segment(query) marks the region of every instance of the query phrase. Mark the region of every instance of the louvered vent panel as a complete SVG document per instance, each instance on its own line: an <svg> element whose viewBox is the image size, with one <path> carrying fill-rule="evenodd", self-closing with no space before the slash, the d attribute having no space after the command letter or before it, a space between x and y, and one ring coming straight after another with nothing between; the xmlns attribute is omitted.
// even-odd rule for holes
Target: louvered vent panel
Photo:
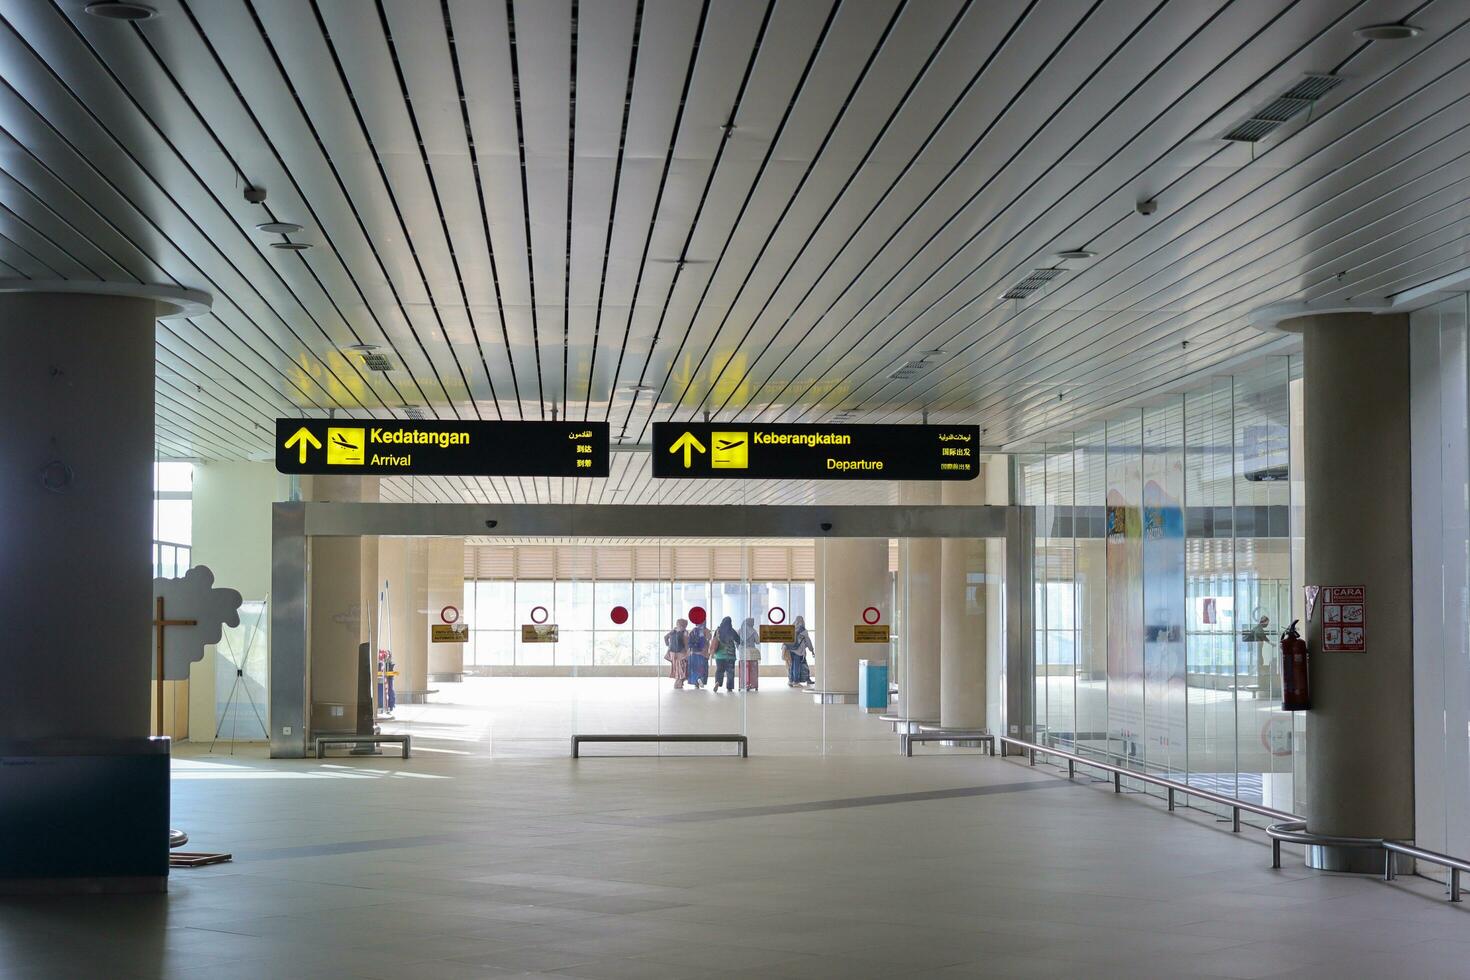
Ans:
<svg viewBox="0 0 1470 980"><path fill-rule="evenodd" d="M547 546L521 546L516 549L516 577L525 580L533 579L546 580L552 579L555 568L554 548Z"/></svg>
<svg viewBox="0 0 1470 980"><path fill-rule="evenodd" d="M1034 270L1023 279L1012 286L1003 294L1002 298L1011 299L1026 298L1042 288L1061 274L1065 270L1059 269L1047 268Z"/></svg>
<svg viewBox="0 0 1470 980"><path fill-rule="evenodd" d="M739 546L718 546L712 549L712 578L717 580L736 581L744 579L746 570L743 552L743 548Z"/></svg>
<svg viewBox="0 0 1470 980"><path fill-rule="evenodd" d="M634 578L634 549L630 547L603 546L596 549L596 578L601 581L628 580Z"/></svg>
<svg viewBox="0 0 1470 980"><path fill-rule="evenodd" d="M672 561L670 548L661 546L640 546L635 549L634 564L634 577L639 580L658 581L668 581L672 576Z"/></svg>
<svg viewBox="0 0 1470 980"><path fill-rule="evenodd" d="M709 579L711 571L710 549L706 547L685 546L673 548L673 577L678 580L704 581Z"/></svg>
<svg viewBox="0 0 1470 980"><path fill-rule="evenodd" d="M815 580L815 546L808 545L806 546L795 546L790 549L791 563L791 569L790 576L792 580Z"/></svg>
<svg viewBox="0 0 1470 980"><path fill-rule="evenodd" d="M1290 88L1283 94L1283 98L1304 100L1310 102L1319 100L1342 83L1344 79L1340 76L1324 74L1309 74Z"/></svg>
<svg viewBox="0 0 1470 980"><path fill-rule="evenodd" d="M380 353L364 353L363 358L364 366L370 370L376 372L385 373L393 370L394 366L392 361L387 355Z"/></svg>
<svg viewBox="0 0 1470 980"><path fill-rule="evenodd" d="M508 546L492 546L466 547L466 564L468 569L470 562L470 555L474 553L474 577L484 579L510 580L516 576L516 548Z"/></svg>
<svg viewBox="0 0 1470 980"><path fill-rule="evenodd" d="M557 578L563 580L592 580L595 572L595 549L587 546L557 546L556 551L556 566Z"/></svg>
<svg viewBox="0 0 1470 980"><path fill-rule="evenodd" d="M750 550L750 577L752 581L785 581L790 575L790 549L783 547L755 547Z"/></svg>
<svg viewBox="0 0 1470 980"><path fill-rule="evenodd" d="M1259 141L1280 127L1281 123L1257 119L1247 119L1227 132L1222 138L1228 141L1254 143Z"/></svg>
<svg viewBox="0 0 1470 980"><path fill-rule="evenodd" d="M1280 95L1226 132L1222 138L1227 141L1250 143L1259 142L1289 120L1309 110L1311 105L1344 82L1341 76L1314 74L1306 76Z"/></svg>

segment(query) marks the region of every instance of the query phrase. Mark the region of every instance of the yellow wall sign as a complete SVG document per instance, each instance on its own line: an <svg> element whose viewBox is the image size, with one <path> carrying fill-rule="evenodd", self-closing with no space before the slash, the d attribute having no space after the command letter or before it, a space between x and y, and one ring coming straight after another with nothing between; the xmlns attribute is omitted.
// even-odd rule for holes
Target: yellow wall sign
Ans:
<svg viewBox="0 0 1470 980"><path fill-rule="evenodd" d="M873 625L855 624L853 638L855 643L882 643L886 644L890 642L890 626L886 624Z"/></svg>
<svg viewBox="0 0 1470 980"><path fill-rule="evenodd" d="M521 628L521 642L526 643L558 643L559 628L557 624L523 624Z"/></svg>
<svg viewBox="0 0 1470 980"><path fill-rule="evenodd" d="M770 624L761 624L759 628L759 639L761 643L779 643L786 644L795 643L795 624L774 625Z"/></svg>
<svg viewBox="0 0 1470 980"><path fill-rule="evenodd" d="M462 623L453 624L431 624L431 643L465 643L469 641L469 625Z"/></svg>

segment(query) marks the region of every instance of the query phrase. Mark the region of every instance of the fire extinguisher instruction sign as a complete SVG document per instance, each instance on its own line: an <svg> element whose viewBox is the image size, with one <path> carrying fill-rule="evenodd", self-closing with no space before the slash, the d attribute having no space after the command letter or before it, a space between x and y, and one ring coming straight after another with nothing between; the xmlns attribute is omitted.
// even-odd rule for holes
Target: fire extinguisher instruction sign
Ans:
<svg viewBox="0 0 1470 980"><path fill-rule="evenodd" d="M1321 591L1323 640L1323 652L1365 652L1365 623L1366 589L1360 586L1352 587L1325 587Z"/></svg>

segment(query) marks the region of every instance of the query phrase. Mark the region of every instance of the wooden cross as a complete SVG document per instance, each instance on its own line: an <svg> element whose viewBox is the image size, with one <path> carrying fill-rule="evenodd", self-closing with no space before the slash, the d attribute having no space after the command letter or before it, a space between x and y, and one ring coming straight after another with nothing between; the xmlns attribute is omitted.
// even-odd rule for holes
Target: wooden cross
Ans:
<svg viewBox="0 0 1470 980"><path fill-rule="evenodd" d="M164 693L163 689L164 671L164 646L165 628L171 626L197 626L197 620L190 619L170 620L165 618L164 598L159 595L156 599L156 616L153 624L157 630L157 656L156 711L157 735L164 735Z"/></svg>

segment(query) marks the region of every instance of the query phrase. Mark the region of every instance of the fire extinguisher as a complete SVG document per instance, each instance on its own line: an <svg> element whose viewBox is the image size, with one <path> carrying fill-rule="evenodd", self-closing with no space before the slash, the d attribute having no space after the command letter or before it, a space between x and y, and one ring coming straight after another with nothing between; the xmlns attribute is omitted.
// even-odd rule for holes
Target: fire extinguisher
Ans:
<svg viewBox="0 0 1470 980"><path fill-rule="evenodd" d="M1283 699L1282 708L1287 711L1309 710L1311 706L1309 682L1307 644L1296 629L1298 620L1294 620L1281 637L1280 647L1283 676Z"/></svg>

